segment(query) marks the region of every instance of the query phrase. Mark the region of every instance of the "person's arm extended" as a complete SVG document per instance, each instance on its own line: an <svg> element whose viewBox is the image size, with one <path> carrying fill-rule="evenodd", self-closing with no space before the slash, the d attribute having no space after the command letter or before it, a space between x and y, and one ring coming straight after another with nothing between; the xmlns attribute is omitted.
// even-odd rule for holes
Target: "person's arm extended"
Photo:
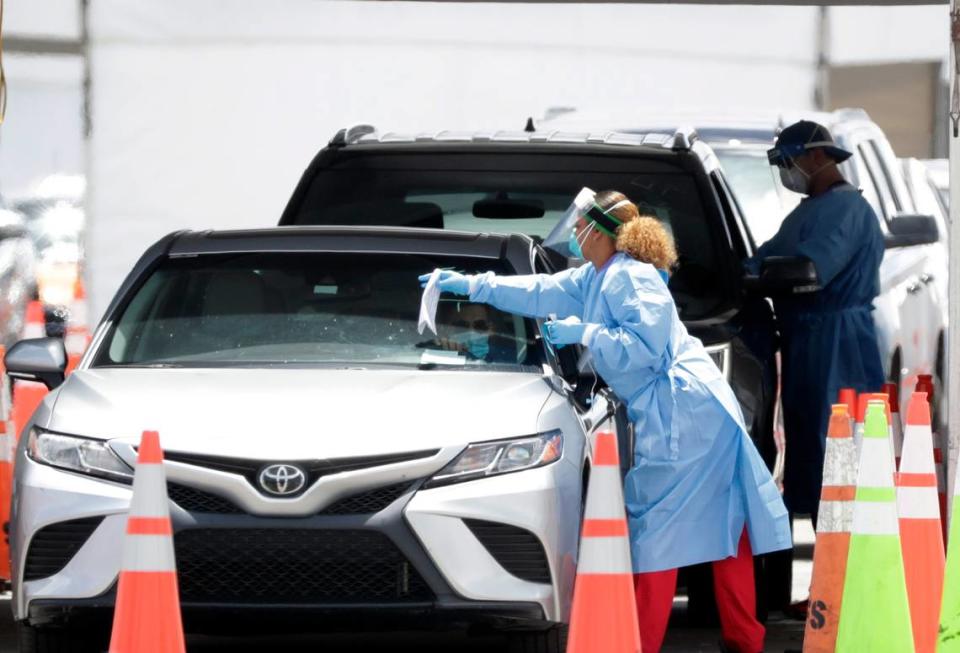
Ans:
<svg viewBox="0 0 960 653"><path fill-rule="evenodd" d="M470 277L470 301L487 303L503 311L536 318L545 318L553 314L562 317L573 315L580 316L583 311L583 287L585 277L590 273L588 264L578 268L568 269L552 275L541 274L529 275L495 275L492 271Z"/></svg>

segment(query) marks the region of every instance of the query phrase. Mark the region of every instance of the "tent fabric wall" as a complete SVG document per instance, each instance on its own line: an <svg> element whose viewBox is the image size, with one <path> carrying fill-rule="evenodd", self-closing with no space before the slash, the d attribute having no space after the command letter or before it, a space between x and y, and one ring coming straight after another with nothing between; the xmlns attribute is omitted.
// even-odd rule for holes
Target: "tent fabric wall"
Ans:
<svg viewBox="0 0 960 653"><path fill-rule="evenodd" d="M149 243L174 229L266 226L274 224L303 167L340 126L369 121L386 130L409 131L467 128L521 129L528 115L538 116L550 105L637 107L645 111L691 106L729 110L733 107L811 107L814 82L815 9L645 6L449 5L406 3L353 3L288 0L281 11L268 11L256 0L215 3L93 0L90 17L93 131L89 145L88 286L95 313L101 312L133 262Z"/></svg>

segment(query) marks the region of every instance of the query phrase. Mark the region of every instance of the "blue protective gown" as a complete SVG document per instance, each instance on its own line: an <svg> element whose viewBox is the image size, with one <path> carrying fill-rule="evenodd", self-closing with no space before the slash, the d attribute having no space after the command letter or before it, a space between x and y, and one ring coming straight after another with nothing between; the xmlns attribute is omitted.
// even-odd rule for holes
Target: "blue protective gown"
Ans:
<svg viewBox="0 0 960 653"><path fill-rule="evenodd" d="M776 235L758 249L758 254L747 263L756 272L762 259L771 256L804 256L814 262L822 289L819 293L775 298L777 320L782 340L782 400L786 441L784 499L792 512L813 513L818 509L827 429L831 404L836 402L840 388L849 387L863 393L880 391L884 377L871 303L879 293L879 268L885 248L876 214L855 187L843 183L816 197L806 198L788 215Z"/></svg>
<svg viewBox="0 0 960 653"><path fill-rule="evenodd" d="M551 275L499 276L489 273L476 277L470 300L489 303L506 311L544 319L554 312L558 318L577 316L585 323L594 324L587 342L597 372L625 403L636 434L634 461L624 484L635 572L651 572L716 560L734 555L745 523L755 555L792 546L786 510L776 486L745 429L740 407L728 383L697 339L690 336L680 320L670 292L655 267L618 253L599 272L590 264Z"/></svg>

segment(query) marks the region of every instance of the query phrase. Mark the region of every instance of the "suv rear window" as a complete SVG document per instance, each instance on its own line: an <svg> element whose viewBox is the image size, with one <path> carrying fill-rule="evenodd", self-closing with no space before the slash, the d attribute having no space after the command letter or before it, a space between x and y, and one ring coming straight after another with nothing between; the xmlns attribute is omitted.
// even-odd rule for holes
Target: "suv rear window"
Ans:
<svg viewBox="0 0 960 653"><path fill-rule="evenodd" d="M438 267L453 267L470 273L490 269L502 273L512 273L499 261L392 254L301 254L254 253L166 259L135 291L110 330L94 366L174 366L195 367L300 365L422 367L516 370L529 367L538 373L543 360L533 321L444 295L437 313L438 335L416 333L421 293L417 276Z"/></svg>
<svg viewBox="0 0 960 653"><path fill-rule="evenodd" d="M522 233L540 240L552 231L578 191L585 185L595 190L614 189L625 193L644 213L657 218L672 233L681 259L671 284L683 318L705 317L729 300L730 248L718 219L706 212L695 174L659 159L596 157L558 153L548 156L510 153L458 155L360 153L356 150L342 162L317 170L291 220L294 225L361 225L426 227L501 234Z"/></svg>

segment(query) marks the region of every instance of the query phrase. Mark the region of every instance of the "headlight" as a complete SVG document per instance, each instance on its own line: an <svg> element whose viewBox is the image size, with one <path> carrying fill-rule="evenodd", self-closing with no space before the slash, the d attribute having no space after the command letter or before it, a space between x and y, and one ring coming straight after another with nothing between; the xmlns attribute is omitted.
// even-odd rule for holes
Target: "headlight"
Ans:
<svg viewBox="0 0 960 653"><path fill-rule="evenodd" d="M133 477L133 470L117 456L104 441L89 439L46 432L33 427L28 436L27 451L30 458L36 462L63 469L123 482L130 482Z"/></svg>
<svg viewBox="0 0 960 653"><path fill-rule="evenodd" d="M559 429L539 435L516 439L471 444L459 455L436 474L424 486L432 487L530 469L546 465L559 460L562 454L563 438Z"/></svg>

